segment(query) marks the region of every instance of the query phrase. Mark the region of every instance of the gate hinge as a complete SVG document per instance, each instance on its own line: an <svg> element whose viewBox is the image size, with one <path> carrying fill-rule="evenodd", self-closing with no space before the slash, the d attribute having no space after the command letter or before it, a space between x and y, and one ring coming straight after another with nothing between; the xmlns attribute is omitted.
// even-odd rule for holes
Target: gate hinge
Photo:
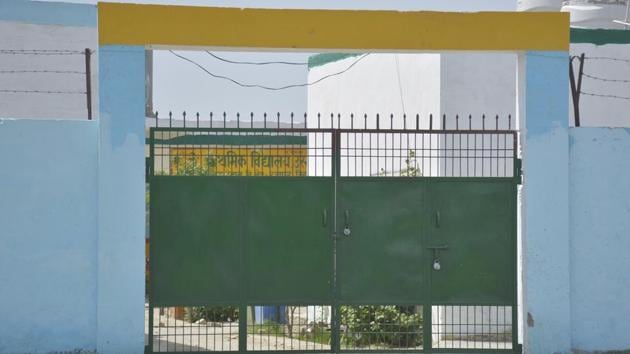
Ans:
<svg viewBox="0 0 630 354"><path fill-rule="evenodd" d="M522 159L518 159L518 158L514 160L514 178L518 179L517 180L517 184L522 184Z"/></svg>

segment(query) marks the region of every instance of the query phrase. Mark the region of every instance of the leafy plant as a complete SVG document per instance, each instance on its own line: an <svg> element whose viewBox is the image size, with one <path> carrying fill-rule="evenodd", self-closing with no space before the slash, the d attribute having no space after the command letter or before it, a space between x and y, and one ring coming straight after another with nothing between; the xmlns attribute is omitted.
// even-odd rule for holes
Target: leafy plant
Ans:
<svg viewBox="0 0 630 354"><path fill-rule="evenodd" d="M239 315L239 311L237 307L232 306L216 307L208 307L202 306L200 307L187 307L185 310L185 320L191 322L195 322L201 319L209 321L218 322L229 322L236 321Z"/></svg>
<svg viewBox="0 0 630 354"><path fill-rule="evenodd" d="M345 333L343 333L341 338L343 343L349 346L358 347L380 345L387 347L414 347L422 344L422 318L413 306L379 306L366 305L362 306L342 306L340 309L341 323L345 325Z"/></svg>

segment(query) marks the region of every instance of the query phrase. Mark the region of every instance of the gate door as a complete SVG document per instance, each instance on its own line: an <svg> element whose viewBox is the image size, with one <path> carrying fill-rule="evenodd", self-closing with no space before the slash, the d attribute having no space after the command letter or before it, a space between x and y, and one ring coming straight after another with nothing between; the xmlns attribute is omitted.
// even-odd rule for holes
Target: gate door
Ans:
<svg viewBox="0 0 630 354"><path fill-rule="evenodd" d="M152 128L150 142L150 256L148 353L157 352L345 352L487 352L520 353L517 334L516 291L516 189L520 174L516 157L516 133L507 131L397 129L379 129L373 129L312 129L279 126L258 128L197 127L191 128Z"/></svg>
<svg viewBox="0 0 630 354"><path fill-rule="evenodd" d="M424 273L426 260L425 205L426 186L412 179L364 179L356 180L347 178L339 180L337 199L338 203L337 252L337 274L339 293L339 302L347 304L395 304L418 305L424 302L424 293L428 282Z"/></svg>

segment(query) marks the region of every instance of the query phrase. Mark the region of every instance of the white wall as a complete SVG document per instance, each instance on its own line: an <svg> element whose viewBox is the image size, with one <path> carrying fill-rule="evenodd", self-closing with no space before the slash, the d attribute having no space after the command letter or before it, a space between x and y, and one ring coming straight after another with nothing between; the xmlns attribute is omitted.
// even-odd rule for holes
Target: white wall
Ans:
<svg viewBox="0 0 630 354"><path fill-rule="evenodd" d="M83 51L86 47L94 50L97 46L97 31L96 27L40 24L6 21L0 21L0 50L24 49L49 50L72 50ZM0 93L0 117L44 119L87 119L86 94L19 93ZM85 74L53 73L0 73L0 90L56 91L86 92ZM77 71L85 73L85 58L82 54L64 55L17 55L0 52L0 71L17 70ZM93 116L96 117L98 110L98 73L97 52L92 57L92 88Z"/></svg>
<svg viewBox="0 0 630 354"><path fill-rule="evenodd" d="M368 114L368 125L375 126L375 114L381 114L381 128L389 127L389 116L402 117L403 113L407 114L409 121L417 114L426 118L430 113L439 114L440 80L439 74L441 57L437 54L370 54L345 73L328 79L310 87L308 91L308 127L317 127L316 113L322 113L322 126L330 126L330 113L342 113L342 127L350 127L349 114L361 115ZM312 82L324 76L342 71L361 57L357 56L325 64L310 69L307 81ZM402 127L402 120L397 119L393 127ZM361 121L359 127L363 127L363 117Z"/></svg>
<svg viewBox="0 0 630 354"><path fill-rule="evenodd" d="M486 114L485 129L494 129L499 114L499 130L517 127L515 112L516 102L516 54L449 53L445 54L370 54L345 73L328 79L317 85L309 87L308 96L309 127L317 127L317 112L322 112L321 127L330 127L330 113L342 113L341 128L350 128L349 113L355 113L355 128L364 128L363 114L368 114L368 128L376 128L375 115L380 113L380 128L403 128L403 114L407 114L407 128L415 128L416 114L420 117L420 128L429 128L431 113L433 117L432 128L439 129L442 125L442 115L446 113L446 129L483 129L482 116ZM510 158L509 166L505 166L505 157L493 165L475 167L470 171L456 171L449 168L454 165L440 156L435 155L432 163L421 168L424 176L457 175L469 175L476 171L487 176L505 172L511 172L513 168ZM406 150L417 146L419 153L428 153L429 146L434 153L450 146L439 134L426 138L419 143L413 141L406 145L406 139L396 141L396 136L391 137L389 144ZM309 82L344 70L361 56L356 56L312 68L309 73ZM356 147L373 145L386 146L385 135L377 137L364 136L356 143ZM373 166L393 165L395 169L408 157L403 155L386 162L383 158L373 157ZM377 173L396 174L396 170L346 171L342 160L342 175L373 175ZM493 136L493 142L478 140L475 147L480 149L512 142ZM355 148L354 139L346 143L342 140L342 147ZM390 114L394 115L393 125L390 119ZM348 166L355 166L351 160ZM459 144L459 140L449 142ZM512 117L509 125L508 116ZM335 116L334 125L338 124Z"/></svg>
<svg viewBox="0 0 630 354"><path fill-rule="evenodd" d="M450 118L456 114L465 116L472 115L472 128L482 129L482 115L486 114L486 128L490 127L494 128L496 124L495 116L499 115L499 129L508 129L507 115L512 115L512 128L516 127L515 121L516 97L516 54L482 53L455 54L442 54L441 77L441 113L447 115L447 128L455 128L454 123ZM469 127L467 121L463 127L460 123L460 129Z"/></svg>

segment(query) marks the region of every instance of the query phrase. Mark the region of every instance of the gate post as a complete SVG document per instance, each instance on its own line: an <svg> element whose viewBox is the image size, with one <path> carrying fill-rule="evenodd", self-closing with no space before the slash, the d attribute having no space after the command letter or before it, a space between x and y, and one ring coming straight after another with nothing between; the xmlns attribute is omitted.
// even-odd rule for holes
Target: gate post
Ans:
<svg viewBox="0 0 630 354"><path fill-rule="evenodd" d="M145 47L135 46L99 46L99 88L100 102L99 129L98 196L97 287L96 291L97 301L97 351L102 354L115 353L142 353L144 346L144 288L145 186L145 135L144 130L145 98Z"/></svg>
<svg viewBox="0 0 630 354"><path fill-rule="evenodd" d="M524 182L523 186L521 247L523 255L523 316L525 353L569 353L571 348L570 329L569 213L568 179L569 175L568 107L569 103L568 90L568 52L529 52L519 55L518 85L519 97L519 121L521 130L525 135L523 139Z"/></svg>

